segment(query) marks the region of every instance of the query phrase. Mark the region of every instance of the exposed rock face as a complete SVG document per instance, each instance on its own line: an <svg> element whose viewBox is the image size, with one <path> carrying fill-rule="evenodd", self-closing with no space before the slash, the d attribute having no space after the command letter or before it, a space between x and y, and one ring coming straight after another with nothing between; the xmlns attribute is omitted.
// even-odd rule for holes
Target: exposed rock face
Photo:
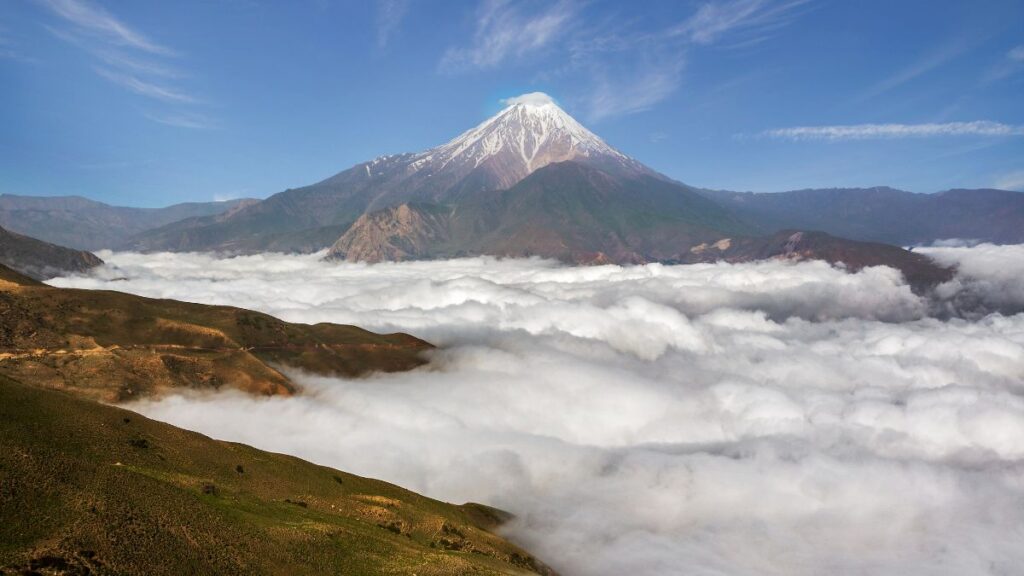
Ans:
<svg viewBox="0 0 1024 576"><path fill-rule="evenodd" d="M449 241L448 226L449 212L444 208L403 204L361 216L351 228L333 244L328 253L328 258L368 262L397 261L423 258L428 257L437 246Z"/></svg>
<svg viewBox="0 0 1024 576"><path fill-rule="evenodd" d="M95 267L102 265L103 261L90 252L71 249L52 244L0 228L0 263L36 280L44 280L71 273L83 273Z"/></svg>

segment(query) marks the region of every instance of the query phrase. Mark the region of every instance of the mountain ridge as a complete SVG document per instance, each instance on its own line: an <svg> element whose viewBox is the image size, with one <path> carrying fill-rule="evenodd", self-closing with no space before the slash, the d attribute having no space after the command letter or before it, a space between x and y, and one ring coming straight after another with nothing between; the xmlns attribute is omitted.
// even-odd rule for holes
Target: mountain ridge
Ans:
<svg viewBox="0 0 1024 576"><path fill-rule="evenodd" d="M45 280L67 274L81 274L103 264L102 260L90 252L63 247L21 234L15 233L0 226L0 263L36 280Z"/></svg>
<svg viewBox="0 0 1024 576"><path fill-rule="evenodd" d="M822 230L835 235L857 240L889 243L907 246L954 238L1007 243L1024 243L1024 193L990 188L972 189L952 189L928 194L911 192L883 186L867 188L808 189L770 193L738 192L711 190L698 190L704 195L757 225L766 232L789 228Z"/></svg>
<svg viewBox="0 0 1024 576"><path fill-rule="evenodd" d="M194 217L141 232L118 247L136 251L313 252L327 248L330 258L369 260L488 254L501 256L538 255L574 263L611 262L685 261L691 247L725 238L769 236L780 230L820 231L851 240L908 245L955 237L1004 242L1024 242L1024 195L994 190L950 191L926 197L885 187L842 191L796 191L770 195L696 189L669 178L618 151L576 121L546 95L535 93L509 99L503 110L445 143L420 152L382 156L353 166L309 186L287 190L227 213ZM552 168L563 165L583 166L570 175L572 169Z"/></svg>
<svg viewBox="0 0 1024 576"><path fill-rule="evenodd" d="M34 237L47 242L76 249L93 251L118 247L130 237L146 230L191 217L224 213L258 201L253 199L240 199L216 202L189 202L176 204L162 208L143 208L114 206L79 196L28 196L0 194L0 225L14 232Z"/></svg>

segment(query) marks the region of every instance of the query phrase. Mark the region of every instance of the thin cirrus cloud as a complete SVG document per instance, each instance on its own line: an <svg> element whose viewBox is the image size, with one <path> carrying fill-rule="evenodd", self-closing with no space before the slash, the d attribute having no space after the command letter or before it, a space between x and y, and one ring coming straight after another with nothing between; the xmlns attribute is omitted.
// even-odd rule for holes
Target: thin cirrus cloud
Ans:
<svg viewBox="0 0 1024 576"><path fill-rule="evenodd" d="M997 178L994 183L995 188L1006 190L1024 191L1024 170L1018 170L1003 175Z"/></svg>
<svg viewBox="0 0 1024 576"><path fill-rule="evenodd" d="M95 69L99 75L116 84L134 93L166 102L175 102L192 103L196 100L190 95L171 88L151 83L130 74L121 73L99 67Z"/></svg>
<svg viewBox="0 0 1024 576"><path fill-rule="evenodd" d="M409 0L378 0L377 5L377 40L379 48L385 48L388 44L392 36L397 32L409 9Z"/></svg>
<svg viewBox="0 0 1024 576"><path fill-rule="evenodd" d="M153 40L104 9L86 0L39 0L60 22L56 25L44 25L53 35L82 50L98 62L92 67L98 75L113 84L150 101L150 106L156 105L162 108L158 111L151 110L143 113L146 118L164 125L193 129L212 128L215 123L188 108L200 103L199 99L181 86L181 80L188 75L166 61L180 57L178 52Z"/></svg>
<svg viewBox="0 0 1024 576"><path fill-rule="evenodd" d="M530 14L519 4L513 4L503 0L486 0L478 8L473 39L469 46L449 48L444 54L439 64L439 69L444 72L457 72L472 69L484 69L493 68L511 59L537 52L554 42L571 22L571 17L576 13L576 4L564 0L547 6L538 12Z"/></svg>
<svg viewBox="0 0 1024 576"><path fill-rule="evenodd" d="M816 126L803 126L772 129L761 132L759 136L778 139L793 140L818 140L831 141L913 138L952 136L972 136L993 137L1024 136L1024 127L989 121L963 122L907 124L898 123Z"/></svg>
<svg viewBox="0 0 1024 576"><path fill-rule="evenodd" d="M565 0L557 3L528 6L500 0L485 0L477 9L472 40L466 45L449 48L442 56L438 68L443 74L492 69L505 64L521 62L528 56L544 51L552 53L547 62L562 62L541 72L541 76L560 75L582 76L583 81L574 83L584 88L573 100L579 103L590 121L648 110L675 93L682 84L687 52L692 47L712 45L727 40L742 42L760 41L772 35L800 15L799 7L809 4L809 0L736 0L706 3L685 19L668 27L658 26L653 29L638 29L635 20L622 18L615 14L605 14L587 4Z"/></svg>
<svg viewBox="0 0 1024 576"><path fill-rule="evenodd" d="M143 34L133 29L100 7L78 0L42 0L44 4L56 14L77 28L83 33L89 34L111 44L132 48L155 54L170 56L175 55L175 51L154 42Z"/></svg>
<svg viewBox="0 0 1024 576"><path fill-rule="evenodd" d="M808 4L809 0L792 0L785 2L774 2L770 0L735 0L730 2L714 2L703 4L694 15L670 30L670 34L684 37L696 44L711 44L728 34L743 30L757 34L773 29L777 29L787 24L798 15L797 8Z"/></svg>

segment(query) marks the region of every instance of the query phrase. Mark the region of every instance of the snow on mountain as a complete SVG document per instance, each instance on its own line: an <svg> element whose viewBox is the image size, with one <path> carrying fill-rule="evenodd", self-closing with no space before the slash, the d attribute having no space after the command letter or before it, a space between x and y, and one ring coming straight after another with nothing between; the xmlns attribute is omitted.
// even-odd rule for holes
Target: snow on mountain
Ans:
<svg viewBox="0 0 1024 576"><path fill-rule="evenodd" d="M611 147L564 111L546 94L536 92L505 100L507 107L496 115L445 144L415 155L408 166L412 171L430 174L448 171L467 173L477 169L488 170L500 188L512 186L536 170L552 163L570 160L575 160L599 165L604 168L623 170L631 173L650 172L646 167Z"/></svg>

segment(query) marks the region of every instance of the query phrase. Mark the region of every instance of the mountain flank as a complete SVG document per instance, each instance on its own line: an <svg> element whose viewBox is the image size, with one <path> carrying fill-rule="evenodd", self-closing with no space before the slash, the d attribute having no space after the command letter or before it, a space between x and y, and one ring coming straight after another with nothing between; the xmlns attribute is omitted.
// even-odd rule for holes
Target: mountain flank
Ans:
<svg viewBox="0 0 1024 576"><path fill-rule="evenodd" d="M36 280L45 280L66 274L83 273L103 264L102 260L90 252L62 247L9 231L0 226L0 263Z"/></svg>
<svg viewBox="0 0 1024 576"><path fill-rule="evenodd" d="M112 291L66 289L47 286L0 265L0 374L40 386L71 391L84 397L109 402L121 402L183 388L201 390L232 388L259 395L288 395L298 392L298 387L280 368L297 368L311 373L352 377L375 371L402 371L424 364L423 353L432 348L428 343L405 334L375 334L356 327L323 323L312 325L288 323L265 314L226 306L214 306L148 298Z"/></svg>
<svg viewBox="0 0 1024 576"><path fill-rule="evenodd" d="M617 175L572 161L551 164L534 172L510 189L477 194L450 205L410 203L363 215L329 250L327 258L375 262L387 260L441 258L483 254L514 257L538 255L575 263L637 263L680 258L689 245L720 238L723 233L745 233L750 227L704 197L674 183L645 174Z"/></svg>
<svg viewBox="0 0 1024 576"><path fill-rule="evenodd" d="M453 575L554 575L544 564L493 532L509 515L479 504L451 505L385 483L238 444L219 441L140 416L133 412L0 377L0 575L98 575L111 574L166 575L197 574L382 575L386 574Z"/></svg>

